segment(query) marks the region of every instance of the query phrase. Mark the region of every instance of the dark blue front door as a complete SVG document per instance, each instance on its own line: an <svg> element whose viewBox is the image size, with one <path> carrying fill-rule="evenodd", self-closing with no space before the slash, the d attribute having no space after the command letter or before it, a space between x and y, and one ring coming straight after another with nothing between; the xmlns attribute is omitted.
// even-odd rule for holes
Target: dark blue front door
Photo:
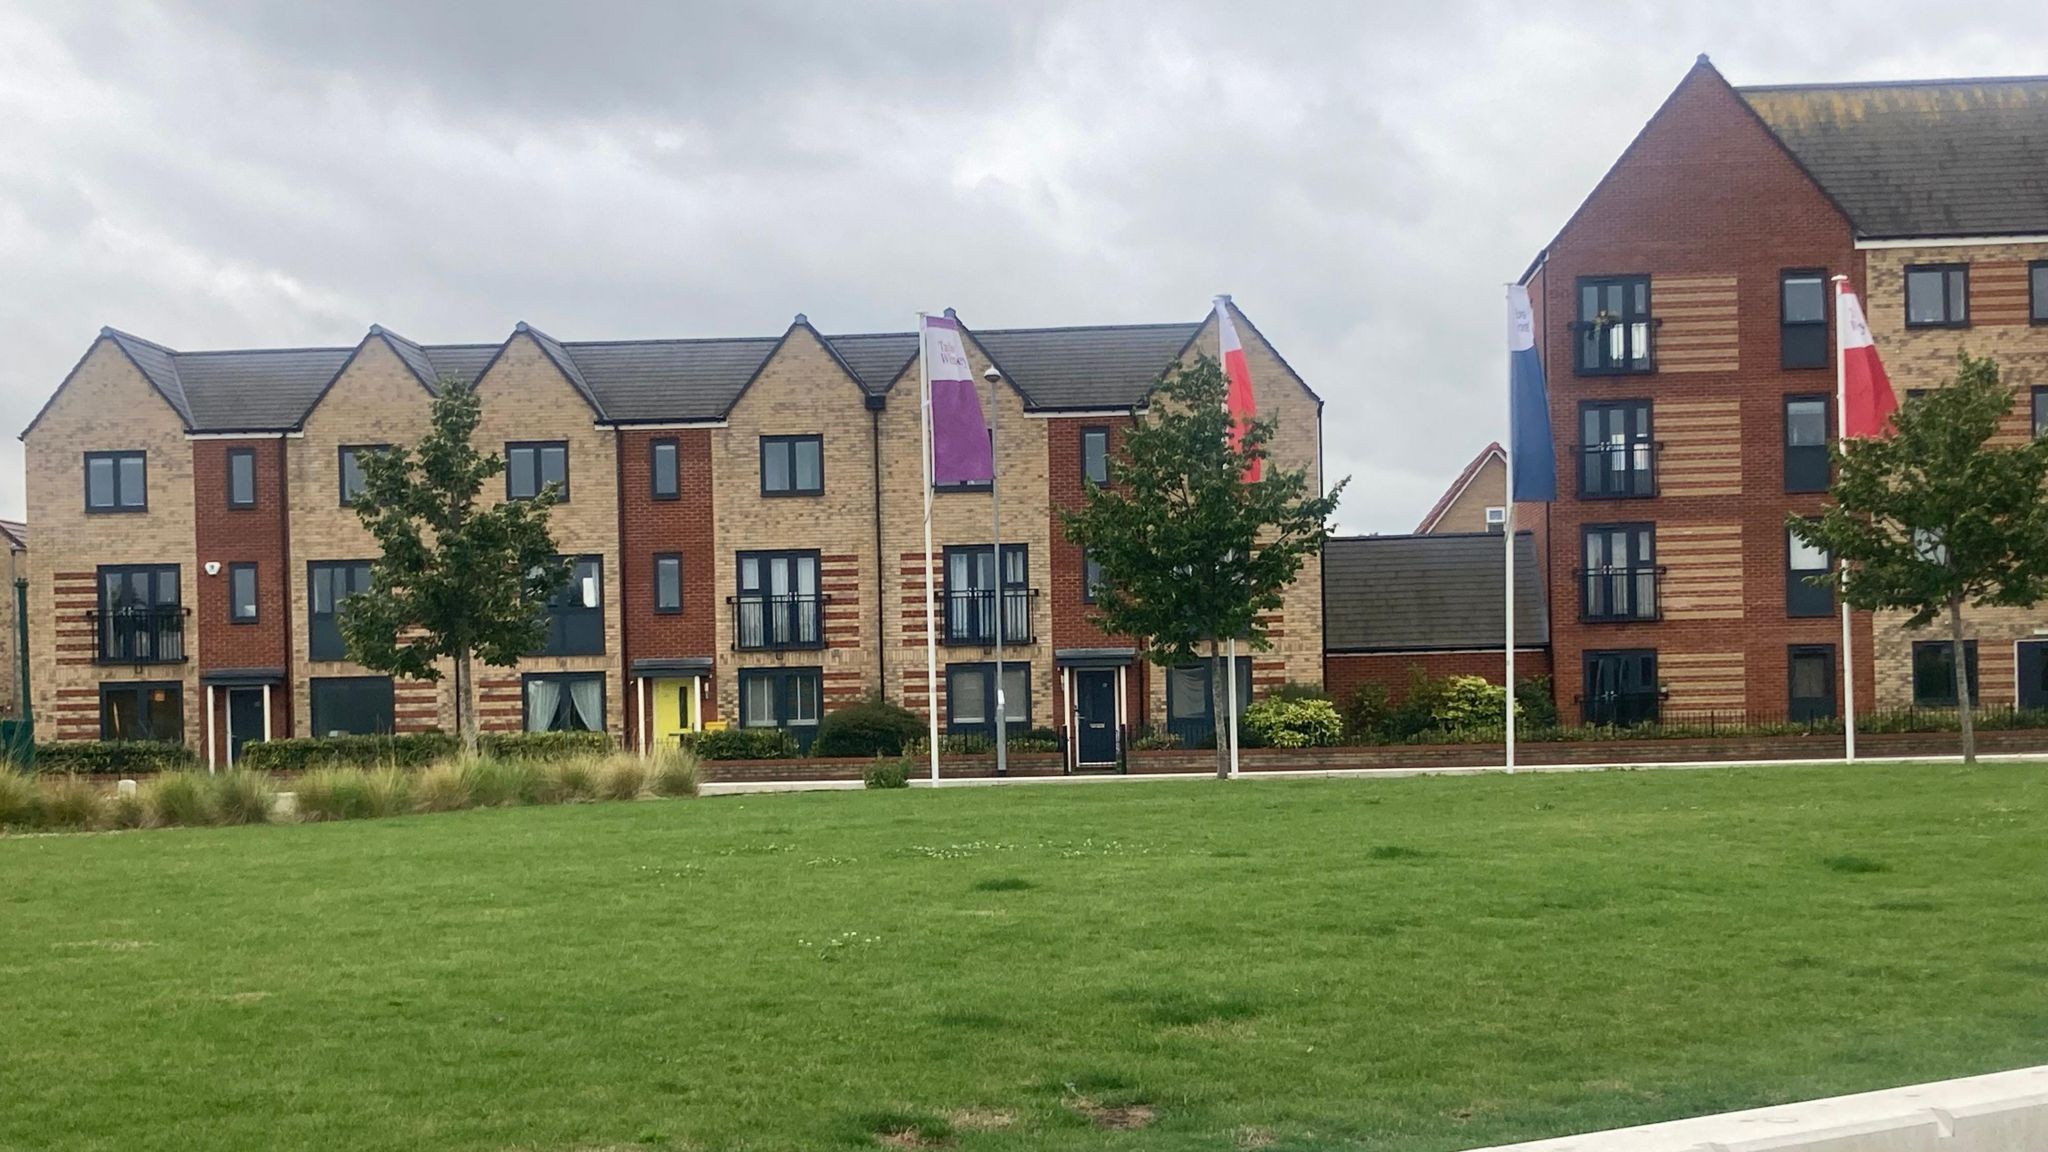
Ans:
<svg viewBox="0 0 2048 1152"><path fill-rule="evenodd" d="M1114 670L1082 669L1075 672L1078 737L1078 763L1083 767L1112 765L1117 761L1118 737L1116 722L1116 674Z"/></svg>

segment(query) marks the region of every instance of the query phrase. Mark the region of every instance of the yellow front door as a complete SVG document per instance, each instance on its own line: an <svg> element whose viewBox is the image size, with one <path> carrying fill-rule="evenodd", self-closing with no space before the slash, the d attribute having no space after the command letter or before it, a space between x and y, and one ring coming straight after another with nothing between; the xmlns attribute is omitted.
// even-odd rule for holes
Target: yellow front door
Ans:
<svg viewBox="0 0 2048 1152"><path fill-rule="evenodd" d="M674 744L681 733L696 730L698 725L697 677L653 679L648 687L653 699L653 748Z"/></svg>

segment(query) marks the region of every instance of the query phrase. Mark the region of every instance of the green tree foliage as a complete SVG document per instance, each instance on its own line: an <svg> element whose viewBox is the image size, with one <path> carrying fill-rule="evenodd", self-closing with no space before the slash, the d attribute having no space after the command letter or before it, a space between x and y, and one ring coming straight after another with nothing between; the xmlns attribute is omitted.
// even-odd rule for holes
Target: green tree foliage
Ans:
<svg viewBox="0 0 2048 1152"><path fill-rule="evenodd" d="M1228 715L1220 639L1234 636L1260 651L1271 646L1259 617L1278 608L1305 560L1319 552L1344 482L1319 495L1308 472L1275 468L1267 452L1278 427L1270 415L1255 419L1237 447L1230 444L1226 378L1218 362L1205 356L1165 372L1152 393L1149 413L1135 417L1112 464L1111 484L1088 487L1085 507L1061 513L1065 531L1101 568L1094 617L1109 632L1133 638L1147 660L1165 667L1212 660L1213 715ZM1217 739L1217 773L1227 774L1227 740ZM1264 468L1261 481L1249 484L1242 477L1255 460Z"/></svg>
<svg viewBox="0 0 2048 1152"><path fill-rule="evenodd" d="M2016 401L1994 361L1962 353L1953 382L1903 404L1887 437L1836 446L1832 501L1819 519L1789 518L1791 534L1849 564L1846 580L1839 569L1810 580L1833 587L1853 608L1907 611L1909 627L1919 628L1945 616L1953 653L1963 755L1975 761L1973 705L1967 685L1963 610L1965 606L2031 606L2048 594L2048 505L2043 485L2048 476L2048 442L2033 440L2007 445L1991 443Z"/></svg>
<svg viewBox="0 0 2048 1152"><path fill-rule="evenodd" d="M443 657L453 663L457 722L466 753L477 749L473 660L507 668L545 643L548 601L566 585L569 571L548 530L549 514L559 494L552 485L532 499L479 505L484 483L504 470L502 456L479 453L472 442L482 407L472 387L458 380L444 380L432 406L430 431L413 447L394 447L364 460L365 486L352 505L382 551L373 567L371 591L347 598L339 621L351 659L368 667L412 679L439 680Z"/></svg>

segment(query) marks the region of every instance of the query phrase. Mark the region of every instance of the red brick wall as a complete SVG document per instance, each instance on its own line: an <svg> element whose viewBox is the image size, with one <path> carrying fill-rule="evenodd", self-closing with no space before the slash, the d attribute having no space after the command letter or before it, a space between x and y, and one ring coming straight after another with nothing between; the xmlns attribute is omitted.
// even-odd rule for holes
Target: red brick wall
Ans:
<svg viewBox="0 0 2048 1152"><path fill-rule="evenodd" d="M1671 679L1674 657L1692 653L1741 653L1741 695L1753 715L1783 714L1787 707L1787 645L1839 643L1839 618L1793 619L1785 615L1785 516L1819 511L1822 495L1783 493L1783 397L1833 391L1830 371L1780 369L1779 273L1789 268L1821 268L1861 284L1864 269L1846 221L1711 67L1701 64L1688 75L1554 243L1531 291L1536 298L1559 456L1560 499L1552 509L1547 571L1560 712L1577 715L1585 650L1654 647L1660 654L1660 678ZM1737 494L1584 502L1576 499L1579 404L1588 399L1644 399L1656 406L1704 398L1734 400L1740 413L1740 482ZM1658 305L1657 277L1735 276L1737 371L1671 372L1665 362L1648 375L1578 377L1574 370L1575 279L1583 275L1650 274L1652 315L1680 313ZM1739 615L1724 619L1618 624L1580 622L1581 525L1650 520L1658 525L1660 560L1673 528L1739 525L1742 581ZM1858 704L1867 707L1871 692L1869 620L1858 618Z"/></svg>
<svg viewBox="0 0 2048 1152"><path fill-rule="evenodd" d="M711 658L716 652L717 595L710 431L706 429L621 429L619 435L621 576L625 661L628 672L634 659L698 657ZM654 611L653 555L672 551L682 554L683 610L680 614L659 614ZM651 481L652 441L673 438L678 444L678 500L653 500ZM639 730L638 696L628 675L626 701L620 702L629 735ZM703 704L706 720L717 715L717 691L708 672Z"/></svg>
<svg viewBox="0 0 2048 1152"><path fill-rule="evenodd" d="M1404 700L1412 669L1420 668L1427 676L1477 675L1497 685L1503 681L1504 668L1501 654L1479 651L1459 652L1413 652L1328 655L1325 660L1325 691L1341 705L1364 683L1375 682L1387 685L1394 702ZM1518 649L1516 655L1516 677L1518 681L1552 674L1550 653L1542 649Z"/></svg>
<svg viewBox="0 0 2048 1152"><path fill-rule="evenodd" d="M1107 633L1090 618L1092 607L1083 600L1083 550L1067 538L1060 516L1062 509L1078 509L1085 505L1085 481L1082 471L1081 440L1083 428L1106 428L1109 433L1109 452L1112 460L1120 448L1131 418L1122 415L1047 419L1048 501L1051 540L1048 596L1051 612L1051 639L1054 650L1076 648L1129 647L1132 641ZM1135 727L1146 723L1146 707L1153 668L1140 661L1126 675L1125 713ZM1054 677L1054 724L1064 727L1071 708L1063 695L1060 677Z"/></svg>
<svg viewBox="0 0 2048 1152"><path fill-rule="evenodd" d="M197 657L201 671L230 668L287 668L293 623L288 584L290 562L284 441L280 439L201 439L192 441L194 529L197 568L194 588L188 590L198 642ZM257 620L251 624L230 621L231 564L254 562L257 566ZM254 455L256 503L254 508L231 508L228 503L228 456L238 450L250 450ZM290 691L272 690L272 733L292 732ZM226 692L214 692L216 755L225 760ZM204 688L199 699L187 702L187 708L204 711ZM218 574L206 574L204 565L218 562Z"/></svg>

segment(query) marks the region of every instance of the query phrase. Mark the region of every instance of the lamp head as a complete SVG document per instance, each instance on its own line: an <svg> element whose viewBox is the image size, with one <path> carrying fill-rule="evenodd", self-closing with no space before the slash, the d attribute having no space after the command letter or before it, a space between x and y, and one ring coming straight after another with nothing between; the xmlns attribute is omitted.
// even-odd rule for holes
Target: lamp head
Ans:
<svg viewBox="0 0 2048 1152"><path fill-rule="evenodd" d="M1001 378L1001 373L997 367L991 364L984 371L982 375L985 381L992 385L996 384Z"/></svg>

